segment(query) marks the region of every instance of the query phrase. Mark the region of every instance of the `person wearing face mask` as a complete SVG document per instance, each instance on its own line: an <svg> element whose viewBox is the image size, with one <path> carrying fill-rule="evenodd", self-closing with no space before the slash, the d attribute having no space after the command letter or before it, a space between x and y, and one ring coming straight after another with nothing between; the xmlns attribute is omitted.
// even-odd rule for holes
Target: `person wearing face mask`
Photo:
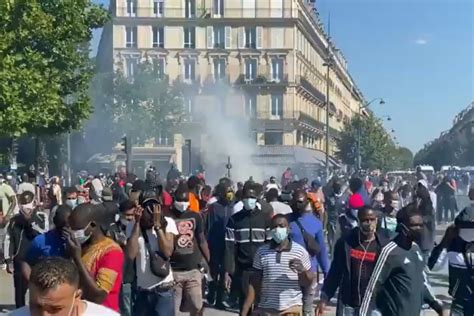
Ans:
<svg viewBox="0 0 474 316"><path fill-rule="evenodd" d="M207 241L204 235L204 229L203 220L200 214L189 209L189 191L186 184L181 184L177 189L174 196L174 202L170 212L170 216L176 223L178 230L178 235L175 239L174 250L170 260L171 266L173 270L173 276L176 284L175 289L175 313L179 313L181 304L183 312L189 312L191 316L199 315L203 307L202 290L202 276L200 268L203 257L206 263L209 263L210 257ZM185 296L186 300L182 300Z"/></svg>
<svg viewBox="0 0 474 316"><path fill-rule="evenodd" d="M455 219L454 225L448 227L442 240L433 250L428 262L428 267L433 271L439 271L449 263L449 293L453 299L451 306L451 316L474 315L474 188L471 188L469 194L471 205L462 210Z"/></svg>
<svg viewBox="0 0 474 316"><path fill-rule="evenodd" d="M64 233L67 252L77 266L79 271L83 293L85 298L95 303L103 305L115 311L119 311L119 295L122 282L124 258L123 252L120 246L110 238L106 237L103 228L107 219L107 214L104 208L98 205L94 205L89 203L85 203L77 206L73 211L69 219L70 229L66 229Z"/></svg>
<svg viewBox="0 0 474 316"><path fill-rule="evenodd" d="M78 270L74 263L69 260L58 257L52 257L40 261L32 268L30 281L28 285L29 291L29 305L13 311L6 315L13 316L30 316L51 315L52 310L54 315L75 316L114 316L119 314L107 308L82 299L82 292L79 287L80 279Z"/></svg>
<svg viewBox="0 0 474 316"><path fill-rule="evenodd" d="M22 272L25 279L29 281L31 268L39 262L41 258L54 257L66 257L65 248L65 241L63 237L63 231L69 227L69 217L72 211L72 209L67 205L62 205L58 207L53 220L54 228L45 233L36 236L31 243L25 257L25 261L22 262Z"/></svg>
<svg viewBox="0 0 474 316"><path fill-rule="evenodd" d="M290 239L303 247L310 253L310 258L311 266L310 271L314 273L318 273L318 267L320 267L325 277L329 270L329 259L324 236L323 225L313 212L313 207L306 192L302 190L296 190L293 195L293 213L290 217ZM303 315L312 315L313 311L313 303L317 285L317 282L313 282L310 287L303 289ZM307 238L311 238L315 242L318 249L311 250Z"/></svg>
<svg viewBox="0 0 474 316"><path fill-rule="evenodd" d="M225 228L229 219L233 212L233 207L235 198L230 181L224 181L217 185L215 189L215 194L217 201L210 205L206 214L207 238L210 254L210 272L213 279L209 287L209 292L207 296L207 301L210 305L214 305L219 309L224 309L225 291L225 273L224 264L225 242Z"/></svg>
<svg viewBox="0 0 474 316"><path fill-rule="evenodd" d="M440 315L447 315L447 311L442 308L442 304L435 298L427 282L426 275L424 271L425 265L418 243L422 236L423 224L423 215L416 204L411 204L398 212L397 219L399 234L383 248L378 258L363 299L359 312L359 316L379 315L375 312L385 316L397 316L420 315L423 303L427 303Z"/></svg>
<svg viewBox="0 0 474 316"><path fill-rule="evenodd" d="M151 260L153 252L157 255L166 260L170 258L174 249L174 239L178 234L176 223L171 217L163 215L161 205L155 191L144 191L140 198L140 207L137 203L133 209L134 213L127 212L127 216L133 225L128 225L127 234L128 238L126 249L127 260L135 263L137 292L136 295L135 307L132 314L138 316L166 316L175 314L175 302L173 286L174 282L173 270L171 268L166 275L159 275L152 268L152 262ZM122 310L122 316L126 314Z"/></svg>
<svg viewBox="0 0 474 316"><path fill-rule="evenodd" d="M335 246L334 257L338 260L333 260L328 274L324 281L317 310L317 316L321 316L325 314L325 309L339 287L336 316L357 316L370 278L374 270L377 258L379 257L382 249L390 240L384 235L376 231L377 223L377 212L370 207L364 206L359 210L357 215L360 226L353 228L348 236L338 239Z"/></svg>
<svg viewBox="0 0 474 316"><path fill-rule="evenodd" d="M339 216L338 220L340 228L341 234L343 237L349 235L353 228L357 227L358 225L357 215L359 210L364 206L364 202L362 196L356 192L349 197L347 210Z"/></svg>
<svg viewBox="0 0 474 316"><path fill-rule="evenodd" d="M303 295L302 288L306 288L310 286L315 279L315 275L311 268L311 262L308 252L299 244L289 239L290 229L288 221L284 215L278 214L273 217L272 222L272 228L270 232L271 242L258 248L253 260L253 267L255 271L249 285L248 291L244 305L240 313L241 316L248 316L252 306L255 302L256 297L259 298L254 315L302 315L302 309Z"/></svg>
<svg viewBox="0 0 474 316"><path fill-rule="evenodd" d="M7 267L7 272L13 274L15 293L15 303L17 308L21 307L25 305L25 296L27 288L27 281L22 272L22 263L32 242L36 236L40 235L48 230L48 223L45 217L38 213L34 200L34 194L28 191L21 194L18 199L20 207L19 213L11 218L8 226L5 244L9 246L4 248L9 249L5 256Z"/></svg>
<svg viewBox="0 0 474 316"><path fill-rule="evenodd" d="M253 259L258 248L266 243L272 237L268 234L271 223L271 219L269 215L261 210L261 206L257 201L258 194L254 183L247 182L242 191L242 208L229 219L226 226L225 241L225 254L224 261L226 273L226 288L230 289L231 280L230 276L232 276L232 282L238 284L239 309L242 310L247 294L250 280L252 279L254 271L252 267L253 263Z"/></svg>
<svg viewBox="0 0 474 316"><path fill-rule="evenodd" d="M379 228L383 228L387 232L389 237L393 237L396 233L397 222L396 215L400 208L399 195L395 192L389 191L384 194L384 206L380 212L379 224Z"/></svg>

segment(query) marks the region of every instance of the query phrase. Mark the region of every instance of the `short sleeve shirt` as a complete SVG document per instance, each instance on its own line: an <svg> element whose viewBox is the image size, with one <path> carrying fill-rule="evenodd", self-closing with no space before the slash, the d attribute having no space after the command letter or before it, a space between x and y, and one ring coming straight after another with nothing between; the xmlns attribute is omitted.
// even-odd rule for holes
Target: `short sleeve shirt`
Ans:
<svg viewBox="0 0 474 316"><path fill-rule="evenodd" d="M98 287L105 291L107 295L102 305L112 309L112 310L119 311L119 295L123 276L124 256L123 252L120 246L112 240L106 237L104 240L83 250L82 261L91 275L95 280Z"/></svg>
<svg viewBox="0 0 474 316"><path fill-rule="evenodd" d="M296 243L292 242L290 250L279 252L271 248L268 243L258 249L254 258L253 267L262 272L262 281L261 298L259 304L260 308L282 311L295 306L301 306L303 297L298 277L298 273L290 269L290 261L294 259L299 259L303 264L305 270L310 270L311 266L309 255L303 247Z"/></svg>
<svg viewBox="0 0 474 316"><path fill-rule="evenodd" d="M178 231L178 235L175 241L174 253L171 258L171 266L176 271L190 271L197 268L203 258L198 245L200 236L203 232L203 221L201 215L192 211L188 211L184 213L174 217Z"/></svg>

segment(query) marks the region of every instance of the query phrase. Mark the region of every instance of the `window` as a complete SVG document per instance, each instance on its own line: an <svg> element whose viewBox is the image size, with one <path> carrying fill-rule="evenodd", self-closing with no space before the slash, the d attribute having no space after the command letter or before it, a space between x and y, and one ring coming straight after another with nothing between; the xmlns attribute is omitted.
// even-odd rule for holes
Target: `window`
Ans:
<svg viewBox="0 0 474 316"><path fill-rule="evenodd" d="M137 41L136 43L137 35L137 28L135 27L126 27L126 47L129 48L136 48L137 46Z"/></svg>
<svg viewBox="0 0 474 316"><path fill-rule="evenodd" d="M164 31L163 27L153 27L152 30L152 46L155 48L164 48Z"/></svg>
<svg viewBox="0 0 474 316"><path fill-rule="evenodd" d="M243 16L245 18L255 18L256 16L256 0L242 0Z"/></svg>
<svg viewBox="0 0 474 316"><path fill-rule="evenodd" d="M271 61L271 81L276 82L281 82L283 79L283 59L279 58L273 58Z"/></svg>
<svg viewBox="0 0 474 316"><path fill-rule="evenodd" d="M193 27L188 27L184 28L184 48L190 48L194 49L195 47L195 28Z"/></svg>
<svg viewBox="0 0 474 316"><path fill-rule="evenodd" d="M252 95L246 95L245 98L245 115L251 118L255 118L257 113L257 96L254 94L250 94Z"/></svg>
<svg viewBox="0 0 474 316"><path fill-rule="evenodd" d="M138 56L126 56L125 59L124 64L125 62L124 72L125 70L124 76L127 77L132 78L136 73L136 71L138 66L139 60Z"/></svg>
<svg viewBox="0 0 474 316"><path fill-rule="evenodd" d="M213 38L214 48L219 48L224 49L225 47L225 40L226 38L225 27L216 27L216 25L213 29Z"/></svg>
<svg viewBox="0 0 474 316"><path fill-rule="evenodd" d="M213 13L215 17L223 17L224 15L224 0L214 0L213 5Z"/></svg>
<svg viewBox="0 0 474 316"><path fill-rule="evenodd" d="M191 82L195 80L195 60L193 59L186 59L183 64L184 70L184 78L185 82Z"/></svg>
<svg viewBox="0 0 474 316"><path fill-rule="evenodd" d="M266 130L265 133L264 138L265 136L265 145L282 145L283 143L283 133L282 131L274 130Z"/></svg>
<svg viewBox="0 0 474 316"><path fill-rule="evenodd" d="M136 0L127 0L126 4L127 8L127 16L136 16L136 9L137 5Z"/></svg>
<svg viewBox="0 0 474 316"><path fill-rule="evenodd" d="M256 44L257 36L256 27L245 27L245 48L254 48L254 50L257 46Z"/></svg>
<svg viewBox="0 0 474 316"><path fill-rule="evenodd" d="M165 59L163 58L153 58L152 63L153 61L153 70L157 73L159 78L162 79L164 78L165 72Z"/></svg>
<svg viewBox="0 0 474 316"><path fill-rule="evenodd" d="M190 97L191 96L187 96L185 97L184 98L184 108L186 112L192 120L192 116L194 112L194 98Z"/></svg>
<svg viewBox="0 0 474 316"><path fill-rule="evenodd" d="M258 60L249 58L245 60L245 81L251 81L256 79L257 69L257 61Z"/></svg>
<svg viewBox="0 0 474 316"><path fill-rule="evenodd" d="M279 119L282 117L283 113L283 95L281 94L274 94L272 95L271 96L271 114L272 118Z"/></svg>
<svg viewBox="0 0 474 316"><path fill-rule="evenodd" d="M226 63L225 59L219 58L215 58L213 64L213 69L214 79L217 81L225 78L226 72Z"/></svg>
<svg viewBox="0 0 474 316"><path fill-rule="evenodd" d="M162 17L164 12L164 0L153 0L153 13L155 16Z"/></svg>
<svg viewBox="0 0 474 316"><path fill-rule="evenodd" d="M184 0L185 2L185 17L188 18L192 18L196 17L196 5L195 0Z"/></svg>

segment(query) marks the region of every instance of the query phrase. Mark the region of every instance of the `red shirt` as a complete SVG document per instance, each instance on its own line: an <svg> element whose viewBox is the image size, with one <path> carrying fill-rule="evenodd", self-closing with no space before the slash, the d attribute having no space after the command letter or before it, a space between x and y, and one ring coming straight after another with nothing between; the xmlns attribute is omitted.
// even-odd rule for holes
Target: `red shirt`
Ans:
<svg viewBox="0 0 474 316"><path fill-rule="evenodd" d="M119 245L109 238L105 238L104 240L98 243L84 249L82 256L82 261L92 276L95 280L98 287L108 293L102 305L118 312L119 312L119 297L122 281L123 273L124 255L122 250Z"/></svg>

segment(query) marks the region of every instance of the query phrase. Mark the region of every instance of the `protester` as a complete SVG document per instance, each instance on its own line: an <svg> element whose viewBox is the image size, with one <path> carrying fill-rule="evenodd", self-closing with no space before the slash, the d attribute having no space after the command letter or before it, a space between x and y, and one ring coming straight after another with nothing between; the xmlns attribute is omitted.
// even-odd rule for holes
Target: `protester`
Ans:
<svg viewBox="0 0 474 316"><path fill-rule="evenodd" d="M203 256L206 263L210 262L210 256L207 242L205 237L202 217L197 213L189 209L189 190L185 185L181 185L175 193L174 202L170 212L170 216L176 223L178 235L175 239L174 250L170 260L175 283L175 313L181 311L188 312L192 315L199 315L203 307L202 288L202 275L200 271L202 264Z"/></svg>
<svg viewBox="0 0 474 316"><path fill-rule="evenodd" d="M293 176L292 171L290 167L288 167L282 175L281 181L281 185L282 187L286 187L293 179Z"/></svg>
<svg viewBox="0 0 474 316"><path fill-rule="evenodd" d="M143 316L151 315L162 316L173 316L175 313L175 300L173 288L174 279L173 272L169 266L169 261L174 249L174 239L178 234L176 223L171 217L165 216L161 213L161 207L154 191L148 191L142 194L141 202L141 206L132 208L126 207L129 217L134 215L133 229L127 233L129 237L126 249L127 258L132 264L135 260L135 268L137 277L136 284L138 288L134 311L132 315ZM156 264L157 260L151 258L156 258L169 269L166 274L166 268L160 275L151 264ZM135 213L130 214L131 209Z"/></svg>
<svg viewBox="0 0 474 316"><path fill-rule="evenodd" d="M125 253L127 242L127 228L134 223L133 222L137 203L132 201L125 201L121 203L119 208L120 212L119 218L116 222L109 226L106 235L117 243ZM122 284L120 292L119 305L121 315L126 316L132 315L132 302L134 297L133 284L135 280L135 272L133 260L125 256L124 261Z"/></svg>
<svg viewBox="0 0 474 316"><path fill-rule="evenodd" d="M8 253L5 256L8 272L13 274L15 293L15 304L18 309L25 305L25 296L27 289L27 282L22 272L22 263L25 259L25 256L31 244L35 237L47 231L48 227L46 218L38 213L34 199L34 193L27 191L19 195L19 201L20 209L19 213L12 218L9 223L5 243L9 245Z"/></svg>
<svg viewBox="0 0 474 316"><path fill-rule="evenodd" d="M68 253L78 268L81 281L81 286L85 298L96 303L101 304L118 312L119 310L119 295L122 282L124 256L120 246L111 239L106 237L104 230L103 232L104 221L107 215L104 208L88 203L77 206L73 211L69 219L71 229L66 231L65 235L67 248Z"/></svg>
<svg viewBox="0 0 474 316"><path fill-rule="evenodd" d="M272 219L272 228L271 233L272 241L268 244L261 246L256 252L253 261L253 267L255 271L252 278L249 283L247 296L240 314L240 316L248 316L252 306L257 296L259 299L257 305L256 315L301 315L303 294L302 289L310 286L315 278L314 272L311 271L311 264L309 256L305 249L297 243L290 241L289 236L290 229L288 221L284 215L278 214Z"/></svg>
<svg viewBox="0 0 474 316"><path fill-rule="evenodd" d="M398 193L392 191L388 191L384 193L384 203L383 201L384 206L381 210L380 215L379 226L386 230L390 235L390 236L394 236L396 233L397 222L396 215L400 208L400 204L399 197Z"/></svg>
<svg viewBox="0 0 474 316"><path fill-rule="evenodd" d="M51 178L51 186L48 195L50 202L50 208L52 208L56 206L57 205L62 205L63 202L62 197L62 190L60 184L60 178L56 176Z"/></svg>
<svg viewBox="0 0 474 316"><path fill-rule="evenodd" d="M327 235L329 250L331 254L334 252L334 246L336 241L339 237L339 233L340 231L337 225L339 216L343 213L345 205L342 196L343 194L341 184L336 181L331 184L331 187L328 193L326 201L327 217Z"/></svg>
<svg viewBox="0 0 474 316"><path fill-rule="evenodd" d="M31 268L42 259L50 257L66 257L65 246L65 242L63 236L65 229L69 228L69 217L72 211L72 209L67 205L62 205L58 207L53 220L54 226L55 227L47 232L36 236L32 241L25 255L25 259L22 263L22 272L25 279L29 280Z"/></svg>
<svg viewBox="0 0 474 316"><path fill-rule="evenodd" d="M455 221L454 220L457 208L455 197L456 189L453 182L450 178L446 176L442 181L435 191L439 198L440 203L439 204L439 211L445 216L442 220L446 223ZM442 218L437 218L440 220Z"/></svg>
<svg viewBox="0 0 474 316"><path fill-rule="evenodd" d="M265 187L265 188L267 192L271 189L276 189L279 195L281 192L281 188L279 184L278 184L276 179L273 175L271 178L270 176L269 182Z"/></svg>
<svg viewBox="0 0 474 316"><path fill-rule="evenodd" d="M247 296L250 279L253 277L254 272L252 267L255 254L258 248L266 243L271 221L270 216L262 211L260 206L257 202L258 195L254 184L248 182L243 189L242 209L233 215L229 220L227 224L225 237L226 245L225 254L226 284L227 289L230 289L230 277L232 274L232 282L238 283L238 291L240 310L242 313L244 303Z"/></svg>
<svg viewBox="0 0 474 316"><path fill-rule="evenodd" d="M396 316L419 315L421 311L423 302L428 303L440 315L447 315L440 302L436 300L427 284L424 270L425 266L421 251L417 244L421 238L423 227L423 216L416 204L411 204L399 211L397 217L398 225L397 229L399 233L394 239L384 247L378 259L369 282L358 315L363 316L371 315L372 311L376 309L384 316Z"/></svg>
<svg viewBox="0 0 474 316"><path fill-rule="evenodd" d="M267 191L265 196L266 200L270 204L273 209L273 216L278 214L287 215L292 213L292 209L289 205L279 201L279 197L278 190L274 188L271 188L271 189Z"/></svg>
<svg viewBox="0 0 474 316"><path fill-rule="evenodd" d="M209 292L207 298L207 302L219 309L224 309L225 291L225 268L224 264L225 248L225 228L230 217L233 213L234 195L230 181L223 181L216 186L215 190L215 194L217 201L210 205L206 217L207 229L207 237L210 253L210 269L212 281L209 287Z"/></svg>
<svg viewBox="0 0 474 316"><path fill-rule="evenodd" d="M449 262L449 293L453 298L451 305L451 316L474 315L474 275L474 188L471 188L469 194L471 205L465 208L456 218L454 224L447 229L443 238L439 244L434 248L428 262L428 267L432 270L437 271L444 267L445 263Z"/></svg>
<svg viewBox="0 0 474 316"><path fill-rule="evenodd" d="M199 200L199 193L201 185L201 181L198 177L194 176L192 176L188 179L187 184L189 191L189 210L193 211L194 212L199 213L201 209L200 207Z"/></svg>
<svg viewBox="0 0 474 316"><path fill-rule="evenodd" d="M109 188L104 188L102 191L102 205L105 209L108 214L112 216L110 217L113 218L114 216L119 214L119 204L113 198L113 193L111 189Z"/></svg>
<svg viewBox="0 0 474 316"><path fill-rule="evenodd" d="M78 270L74 263L69 260L55 257L51 257L40 261L33 267L29 284L29 305L16 310L8 314L11 316L60 315L89 316L111 316L119 314L107 308L88 301L82 300L82 291L79 287L80 279Z"/></svg>
<svg viewBox="0 0 474 316"><path fill-rule="evenodd" d="M302 190L297 190L293 195L294 203L293 216L290 217L290 239L294 242L299 244L309 253L311 266L310 271L317 274L319 265L325 277L329 270L329 260L324 235L322 222L314 215L312 206L306 192ZM317 282L313 282L309 287L303 290L303 309L304 315L312 314L314 297L317 285Z"/></svg>
<svg viewBox="0 0 474 316"><path fill-rule="evenodd" d="M418 208L421 212L423 216L423 225L424 225L419 243L425 263L426 263L434 246L435 232L435 213L429 192L428 187L426 180L419 180L417 184L416 191L417 202Z"/></svg>
<svg viewBox="0 0 474 316"><path fill-rule="evenodd" d="M364 202L361 195L359 193L355 193L350 196L348 203L348 208L345 213L341 214L339 218L339 223L342 236L347 236L352 230L354 228L358 226L357 214L359 209L360 209L364 206Z"/></svg>
<svg viewBox="0 0 474 316"><path fill-rule="evenodd" d="M376 261L379 257L382 249L389 241L385 234L381 234L376 231L377 223L377 214L372 208L365 206L359 210L357 215L360 226L353 228L348 236L340 238L336 243L333 257L338 259L332 261L331 266L323 285L321 293L321 300L318 305L317 312L317 316L321 316L325 314L326 307L335 294L337 289L339 289L336 316L357 316L371 276L374 271Z"/></svg>

